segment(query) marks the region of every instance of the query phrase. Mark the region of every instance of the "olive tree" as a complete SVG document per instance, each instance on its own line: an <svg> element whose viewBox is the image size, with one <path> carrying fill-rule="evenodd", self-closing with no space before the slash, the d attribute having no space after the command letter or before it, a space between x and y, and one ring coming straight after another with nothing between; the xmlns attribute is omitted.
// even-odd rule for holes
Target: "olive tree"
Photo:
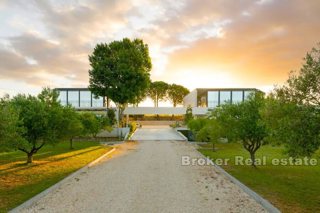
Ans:
<svg viewBox="0 0 320 213"><path fill-rule="evenodd" d="M62 124L63 126L62 131L63 137L69 140L70 145L70 149L73 149L73 142L74 138L79 136L83 135L84 129L84 127L82 123L80 118L81 118L79 113L76 112L74 108L70 106L67 106L63 108L63 120Z"/></svg>
<svg viewBox="0 0 320 213"><path fill-rule="evenodd" d="M319 110L320 104L320 43L319 42L316 47L306 54L303 65L298 72L291 72L288 81L282 86L276 88L272 95L268 98L267 107L264 113L265 120L271 133L270 140L276 141L285 145L287 153L292 157L306 156L310 157L320 146L320 140L319 136L320 132L320 112Z"/></svg>
<svg viewBox="0 0 320 213"><path fill-rule="evenodd" d="M223 134L231 141L240 141L245 149L249 152L252 164L255 168L255 154L258 149L265 143L265 139L267 135L267 129L264 123L260 112L264 105L264 93L256 91L246 101L236 104L225 104L215 109L212 115L212 119L216 119L219 124L224 131Z"/></svg>
<svg viewBox="0 0 320 213"><path fill-rule="evenodd" d="M320 43L318 43L317 46L307 53L303 60L305 61L302 66L298 72L291 72L289 78L284 86L276 88L277 97L283 100L293 102L299 104L303 104L312 105L320 107Z"/></svg>
<svg viewBox="0 0 320 213"><path fill-rule="evenodd" d="M18 113L10 104L8 98L2 98L0 102L0 146L3 150L7 150L11 148L12 148L13 144L21 139L19 133L21 130L19 126L20 126L19 114Z"/></svg>
<svg viewBox="0 0 320 213"><path fill-rule="evenodd" d="M318 149L320 145L320 111L317 107L310 105L297 104L297 103L290 101L285 101L275 96L270 96L267 100L266 105L262 113L264 120L270 133L268 140L273 143L278 144L283 144L285 148L285 152L291 157L295 158L302 157L311 157Z"/></svg>
<svg viewBox="0 0 320 213"><path fill-rule="evenodd" d="M90 135L94 137L100 132L102 128L101 123L95 114L88 112L84 112L86 113L81 113L81 114L80 118L83 126L83 135Z"/></svg>
<svg viewBox="0 0 320 213"><path fill-rule="evenodd" d="M32 163L33 159L33 155L39 151L43 146L50 144L54 144L58 142L62 135L61 133L62 121L63 114L62 111L62 107L54 102L53 99L50 99L50 105L48 99L40 99L36 97L29 95L18 95L10 101L10 104L17 113L18 111L18 116L19 122L18 126L19 130L18 133L19 137L15 141L11 141L8 145L15 149L19 150L27 154L27 163Z"/></svg>

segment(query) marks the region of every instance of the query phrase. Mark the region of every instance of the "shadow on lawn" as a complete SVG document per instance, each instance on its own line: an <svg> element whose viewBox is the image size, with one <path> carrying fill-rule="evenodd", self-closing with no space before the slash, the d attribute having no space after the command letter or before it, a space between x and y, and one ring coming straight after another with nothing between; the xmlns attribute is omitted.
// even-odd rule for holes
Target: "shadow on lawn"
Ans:
<svg viewBox="0 0 320 213"><path fill-rule="evenodd" d="M1 169L0 175L6 175L18 171L16 170L22 171L30 168L48 164L53 162L57 162L73 157L87 153L100 149L102 147L97 147L97 148L85 151L72 155L60 158L54 157L62 154L69 153L67 152L63 153L59 153L55 155L50 156L51 159L52 157L52 160L48 160L44 162L40 163L34 163L30 164L24 163L16 163L14 164L10 167L5 169ZM44 158L43 156L42 158L36 160L39 160L40 160ZM7 164L3 164L2 166L6 165ZM76 151L78 150L73 150ZM35 160L37 159L33 159Z"/></svg>

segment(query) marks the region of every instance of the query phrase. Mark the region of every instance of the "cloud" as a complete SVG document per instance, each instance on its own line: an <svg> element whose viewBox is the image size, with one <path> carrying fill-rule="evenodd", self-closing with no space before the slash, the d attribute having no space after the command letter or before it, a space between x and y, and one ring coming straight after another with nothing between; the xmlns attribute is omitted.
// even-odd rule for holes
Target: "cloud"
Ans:
<svg viewBox="0 0 320 213"><path fill-rule="evenodd" d="M198 1L194 0L173 1L147 0L102 1L98 0L66 1L45 1L37 0L25 2L26 1L6 1L0 5L1 17L0 23L3 27L0 31L0 82L7 79L28 85L40 87L50 85L59 87L68 86L86 86L88 82L88 56L93 50L96 43L122 39L124 37L139 37L149 44L153 65L152 80L164 80L170 82L178 81L188 87L203 86L213 87L223 81L225 86L241 85L246 86L270 85L283 82L287 78L287 74L290 70L299 68L303 56L319 41L320 33L318 26L320 4L318 0L301 1L243 0L239 1L209 0ZM197 76L208 76L207 78Z"/></svg>

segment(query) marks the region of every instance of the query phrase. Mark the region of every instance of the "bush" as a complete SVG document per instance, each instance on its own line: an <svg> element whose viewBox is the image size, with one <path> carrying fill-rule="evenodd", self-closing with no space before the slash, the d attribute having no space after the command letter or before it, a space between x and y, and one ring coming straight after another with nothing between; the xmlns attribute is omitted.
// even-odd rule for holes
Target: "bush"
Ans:
<svg viewBox="0 0 320 213"><path fill-rule="evenodd" d="M133 122L135 121L132 122L128 124L130 125L128 125L130 129L130 133L132 133L136 130L138 126L137 122Z"/></svg>

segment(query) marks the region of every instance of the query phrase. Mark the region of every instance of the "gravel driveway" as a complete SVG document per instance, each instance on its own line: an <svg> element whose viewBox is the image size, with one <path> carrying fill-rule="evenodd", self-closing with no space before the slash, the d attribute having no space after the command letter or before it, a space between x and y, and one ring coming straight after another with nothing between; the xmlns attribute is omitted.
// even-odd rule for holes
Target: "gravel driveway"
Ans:
<svg viewBox="0 0 320 213"><path fill-rule="evenodd" d="M114 212L119 213L126 212L130 213L153 212L244 212L264 212L263 208L240 189L219 173L211 166L181 166L181 157L185 155L192 157L201 157L192 145L182 141L168 141L142 141L133 145L135 143L127 143L118 146L118 150L124 151L121 156L115 156L87 170L71 180L67 181L58 189L48 194L30 207L21 212Z"/></svg>

